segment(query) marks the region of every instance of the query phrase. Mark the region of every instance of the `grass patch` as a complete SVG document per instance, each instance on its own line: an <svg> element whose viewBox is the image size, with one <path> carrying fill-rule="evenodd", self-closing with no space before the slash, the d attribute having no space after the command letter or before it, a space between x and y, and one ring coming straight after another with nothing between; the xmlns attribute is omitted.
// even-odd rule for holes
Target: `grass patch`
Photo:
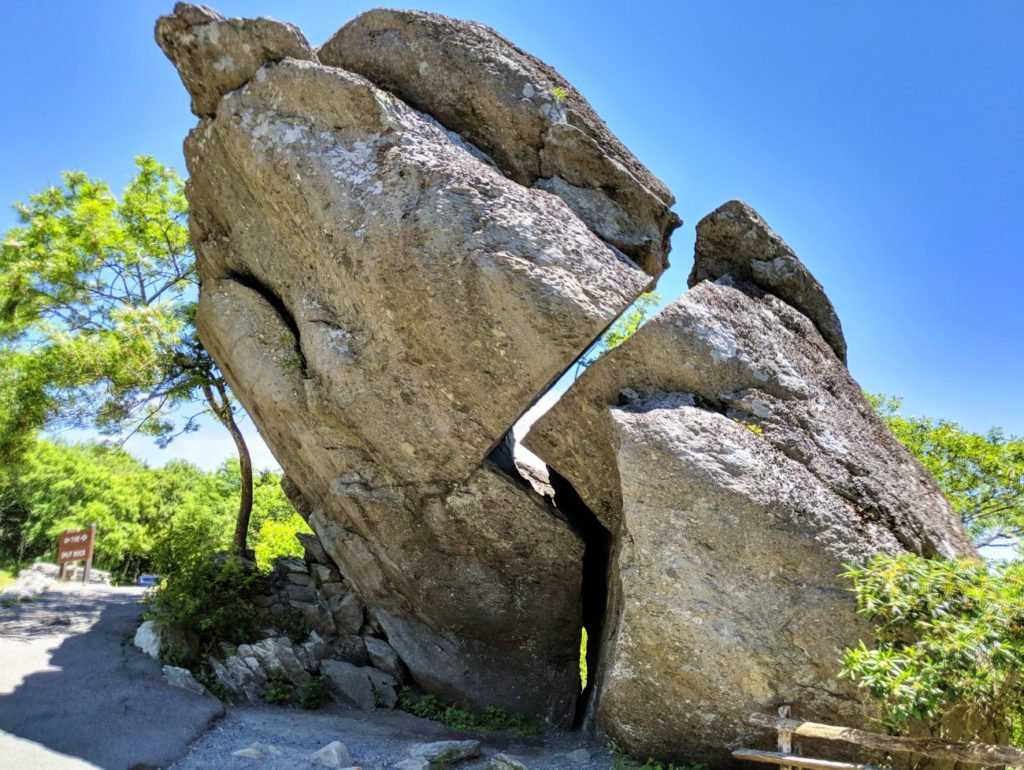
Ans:
<svg viewBox="0 0 1024 770"><path fill-rule="evenodd" d="M0 590L2 590L16 581L16 576L14 572L4 569L0 569Z"/></svg>
<svg viewBox="0 0 1024 770"><path fill-rule="evenodd" d="M612 766L612 770L706 770L706 765L698 763L691 765L678 765L670 763L666 764L650 758L642 764L615 744L611 744L607 750Z"/></svg>
<svg viewBox="0 0 1024 770"><path fill-rule="evenodd" d="M439 722L455 729L467 731L489 732L510 731L520 737L534 735L540 733L540 723L517 714L510 714L498 707L488 707L481 711L475 711L457 706L444 704L432 695L414 696L409 688L405 687L400 690L396 708L406 711L416 716Z"/></svg>

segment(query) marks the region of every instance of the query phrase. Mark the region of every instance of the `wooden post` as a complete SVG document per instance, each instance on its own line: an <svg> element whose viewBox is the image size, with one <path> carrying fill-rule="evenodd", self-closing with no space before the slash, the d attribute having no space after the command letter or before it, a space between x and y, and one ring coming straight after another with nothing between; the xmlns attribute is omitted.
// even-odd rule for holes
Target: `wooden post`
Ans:
<svg viewBox="0 0 1024 770"><path fill-rule="evenodd" d="M65 562L59 562L58 580L64 580L65 576ZM61 542L60 538L58 538L58 561L59 561ZM68 530L64 530L63 534L67 534Z"/></svg>
<svg viewBox="0 0 1024 770"><path fill-rule="evenodd" d="M792 741L793 731L785 729L780 726L777 731L778 736L777 743L777 749L780 754L788 755L792 753ZM780 719L789 719L791 714L791 705L783 705L778 708L778 712ZM782 765L782 770L794 770L790 765Z"/></svg>
<svg viewBox="0 0 1024 770"><path fill-rule="evenodd" d="M87 548L87 552L83 574L83 584L89 584L90 575L93 557L94 547L97 529L97 524L93 523L90 527L90 537ZM789 715L787 710L786 718ZM782 715L780 710L780 717Z"/></svg>

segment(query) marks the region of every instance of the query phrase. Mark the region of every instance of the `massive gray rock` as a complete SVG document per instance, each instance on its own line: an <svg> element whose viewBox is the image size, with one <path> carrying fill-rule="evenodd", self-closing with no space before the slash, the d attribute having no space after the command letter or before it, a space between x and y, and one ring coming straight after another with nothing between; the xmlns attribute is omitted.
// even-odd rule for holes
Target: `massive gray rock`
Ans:
<svg viewBox="0 0 1024 770"><path fill-rule="evenodd" d="M430 115L486 152L507 175L524 186L536 186L562 198L593 231L627 254L655 278L668 266L669 235L681 222L670 208L675 201L670 192L610 131L583 96L555 70L482 24L417 11L374 9L346 24L317 51L321 62L359 73Z"/></svg>
<svg viewBox="0 0 1024 770"><path fill-rule="evenodd" d="M649 283L649 276L592 232L563 200L505 176L478 147L357 74L294 57L277 61L280 49L257 44L289 33L239 22L232 35L204 36L204 46L164 45L194 97L215 102L186 141L190 226L201 282L197 323L200 336L289 476L288 490L343 574L363 598L417 684L452 700L507 708L567 723L577 694L581 539L568 522L526 484L485 460L522 412ZM222 59L241 61L239 50L252 77L227 92L210 72ZM181 5L157 30L191 29L198 10Z"/></svg>
<svg viewBox="0 0 1024 770"><path fill-rule="evenodd" d="M642 754L727 768L733 764L728 750L756 739L745 721L752 711L769 712L782 703L799 703L800 717L856 725L863 717L855 689L835 679L841 650L870 635L856 615L853 599L839 575L845 563L861 561L878 552L906 552L945 557L974 553L969 540L932 479L877 418L855 382L810 320L778 297L727 276L715 282L702 281L617 348L596 361L526 436L526 445L567 479L610 534L613 546L592 713L598 726L625 748Z"/></svg>
<svg viewBox="0 0 1024 770"><path fill-rule="evenodd" d="M698 223L694 265L687 281L691 288L701 281L715 280L728 274L737 280L750 282L780 298L808 317L845 365L847 358L847 347L841 324L832 304L821 285L784 241L772 230L755 210L742 201L734 200L724 204Z"/></svg>

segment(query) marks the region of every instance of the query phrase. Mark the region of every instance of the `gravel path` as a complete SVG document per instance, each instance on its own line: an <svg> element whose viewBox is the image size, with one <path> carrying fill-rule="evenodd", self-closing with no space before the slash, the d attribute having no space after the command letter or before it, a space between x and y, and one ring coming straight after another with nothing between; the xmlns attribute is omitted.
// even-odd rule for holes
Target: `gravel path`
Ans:
<svg viewBox="0 0 1024 770"><path fill-rule="evenodd" d="M227 715L194 743L187 755L172 766L171 770L270 770L315 769L307 760L308 755L333 741L345 743L354 764L366 770L389 770L400 761L409 758L408 750L413 744L443 740L479 739L482 743L483 755L481 759L455 765L456 770L481 770L495 754L504 753L514 756L532 770L607 770L612 766L600 746L580 733L549 732L534 737L520 738L508 733L479 734L456 731L434 722L418 718L404 712L381 709L367 712L335 710L310 711L276 706L249 706L229 709ZM260 743L263 758L234 757L231 752L251 746ZM592 756L589 762L576 762L567 757L567 753L583 748ZM268 744L281 753L279 757L270 755Z"/></svg>
<svg viewBox="0 0 1024 770"><path fill-rule="evenodd" d="M158 663L130 645L142 612L142 589L59 583L35 601L0 609L0 767L21 770L55 770L96 767L112 770L164 767L182 755L190 742L224 711L214 698L199 696L165 684Z"/></svg>

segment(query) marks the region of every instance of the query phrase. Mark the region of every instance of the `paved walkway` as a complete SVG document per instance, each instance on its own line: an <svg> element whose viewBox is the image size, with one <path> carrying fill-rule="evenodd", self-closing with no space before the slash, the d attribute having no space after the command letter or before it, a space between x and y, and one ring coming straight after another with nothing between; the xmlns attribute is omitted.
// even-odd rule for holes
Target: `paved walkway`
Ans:
<svg viewBox="0 0 1024 770"><path fill-rule="evenodd" d="M199 696L165 684L158 663L135 648L130 642L141 616L142 589L71 585L54 588L33 602L0 610L0 768L27 770L61 770L79 768L122 770L165 767L184 754L188 744L224 712L216 699Z"/></svg>

